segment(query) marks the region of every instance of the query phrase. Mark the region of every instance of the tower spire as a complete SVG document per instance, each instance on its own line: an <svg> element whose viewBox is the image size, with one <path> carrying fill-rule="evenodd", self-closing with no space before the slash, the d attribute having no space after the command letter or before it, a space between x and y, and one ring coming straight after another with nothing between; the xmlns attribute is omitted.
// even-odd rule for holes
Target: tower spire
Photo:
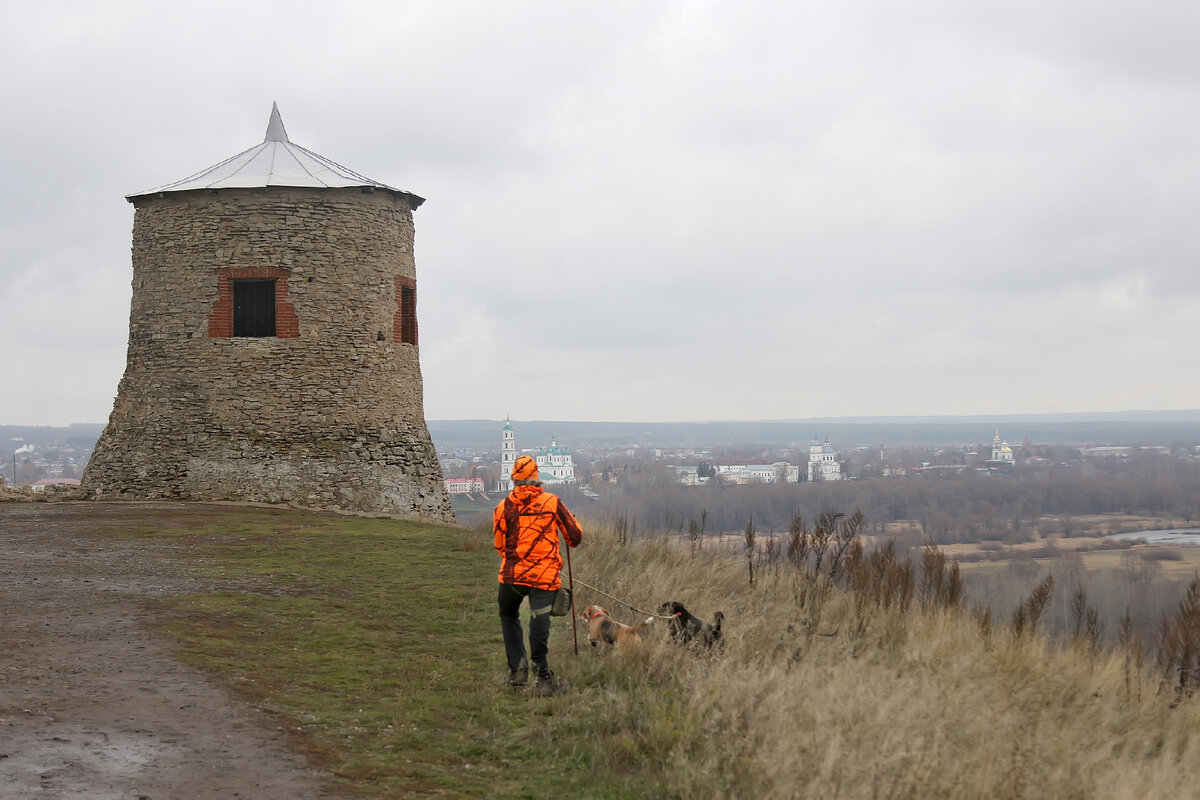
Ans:
<svg viewBox="0 0 1200 800"><path fill-rule="evenodd" d="M272 109L265 137L264 142L289 142L281 117L277 104L273 102Z"/></svg>

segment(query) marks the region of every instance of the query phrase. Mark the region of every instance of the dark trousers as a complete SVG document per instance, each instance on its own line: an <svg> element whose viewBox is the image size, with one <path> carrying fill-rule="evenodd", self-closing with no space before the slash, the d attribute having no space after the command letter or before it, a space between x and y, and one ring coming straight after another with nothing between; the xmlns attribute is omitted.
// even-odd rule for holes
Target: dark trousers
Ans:
<svg viewBox="0 0 1200 800"><path fill-rule="evenodd" d="M527 586L500 583L498 593L499 614L509 671L515 671L527 663L519 612L522 601L529 596L530 617L529 653L536 675L543 675L548 671L547 658L552 606L557 592Z"/></svg>

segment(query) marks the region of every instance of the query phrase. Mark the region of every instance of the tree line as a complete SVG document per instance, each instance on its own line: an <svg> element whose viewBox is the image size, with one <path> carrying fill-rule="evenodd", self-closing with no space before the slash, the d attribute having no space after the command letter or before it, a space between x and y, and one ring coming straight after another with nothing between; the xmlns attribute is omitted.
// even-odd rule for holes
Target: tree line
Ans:
<svg viewBox="0 0 1200 800"><path fill-rule="evenodd" d="M785 532L796 516L813 519L824 512L862 511L866 532L884 533L889 523L909 521L922 541L944 543L1029 540L1034 532L1072 535L1071 515L1119 514L1167 517L1188 525L1200 520L1200 464L1174 460L1151 470L1128 470L1120 472L1022 471L1007 475L989 475L970 471L955 475L872 478L849 481L784 484L729 485L718 480L702 486L681 486L671 471L654 464L630 464L621 483L606 487L587 512L595 516L633 519L642 530L685 532L690 521L705 518L707 532L741 532L751 517L760 532Z"/></svg>

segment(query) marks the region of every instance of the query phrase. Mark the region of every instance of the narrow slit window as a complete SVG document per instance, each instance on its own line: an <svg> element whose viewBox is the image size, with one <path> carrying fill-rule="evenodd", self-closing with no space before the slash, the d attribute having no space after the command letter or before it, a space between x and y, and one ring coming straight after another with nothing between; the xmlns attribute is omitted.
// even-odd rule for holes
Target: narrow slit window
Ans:
<svg viewBox="0 0 1200 800"><path fill-rule="evenodd" d="M234 280L233 284L234 304L234 314L233 337L272 337L276 335L275 307L276 303L276 280Z"/></svg>
<svg viewBox="0 0 1200 800"><path fill-rule="evenodd" d="M400 286L400 331L402 343L417 345L417 338L416 295L415 287L407 286Z"/></svg>

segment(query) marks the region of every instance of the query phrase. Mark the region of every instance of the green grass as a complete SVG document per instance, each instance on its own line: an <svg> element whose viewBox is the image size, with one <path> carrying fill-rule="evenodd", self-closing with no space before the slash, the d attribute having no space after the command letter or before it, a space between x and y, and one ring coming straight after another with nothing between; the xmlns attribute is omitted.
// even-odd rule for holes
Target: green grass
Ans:
<svg viewBox="0 0 1200 800"><path fill-rule="evenodd" d="M879 604L865 588L856 595L781 559L761 561L750 584L745 555L735 548L697 552L664 538L627 541L615 531L586 523L584 545L574 552L574 575L646 610L676 598L709 619L717 608L725 613L725 650L711 654L672 647L659 627L639 647L622 653L581 643L579 656L572 654L570 620L555 620L550 662L573 686L565 695L540 699L508 688L495 602L497 560L487 534L454 527L255 508L196 507L126 529L126 535L152 539L178 555L181 571L211 578L213 592L174 598L166 629L180 640L184 658L218 674L252 703L274 715L299 746L336 774L344 790L371 797L624 798L890 797L1089 798L1200 797L1194 780L1200 761L1200 694L1180 701L1138 658L1011 632L1001 620L985 630L967 609ZM600 602L628 623L639 615L583 588L576 605Z"/></svg>
<svg viewBox="0 0 1200 800"><path fill-rule="evenodd" d="M580 672L571 650L570 619L556 620L551 640L551 665L580 685L578 691L551 698L533 698L527 690L509 690L495 602L497 558L485 534L447 526L253 509L236 513L237 522L221 521L154 534L171 540L187 567L232 585L221 591L175 598L165 630L181 642L184 659L217 673L255 705L277 716L300 748L314 755L348 787L367 796L556 797L644 797L659 794L653 777L636 766L597 782L593 721L611 716L611 698L603 685L605 664L594 663L591 675Z"/></svg>

